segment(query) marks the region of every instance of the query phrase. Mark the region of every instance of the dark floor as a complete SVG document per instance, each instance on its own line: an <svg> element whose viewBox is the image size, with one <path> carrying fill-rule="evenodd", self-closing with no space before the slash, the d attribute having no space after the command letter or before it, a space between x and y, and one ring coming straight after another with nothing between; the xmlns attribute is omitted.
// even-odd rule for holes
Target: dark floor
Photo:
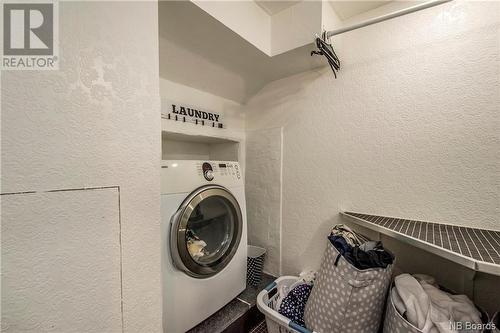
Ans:
<svg viewBox="0 0 500 333"><path fill-rule="evenodd" d="M267 328L265 320L262 320L261 322L250 331L250 333L267 333Z"/></svg>
<svg viewBox="0 0 500 333"><path fill-rule="evenodd" d="M217 312L195 327L187 332L190 333L243 333L250 332L260 324L264 318L256 306L256 298L259 292L265 288L270 283L276 278L264 273L262 281L258 287L248 286L242 293Z"/></svg>

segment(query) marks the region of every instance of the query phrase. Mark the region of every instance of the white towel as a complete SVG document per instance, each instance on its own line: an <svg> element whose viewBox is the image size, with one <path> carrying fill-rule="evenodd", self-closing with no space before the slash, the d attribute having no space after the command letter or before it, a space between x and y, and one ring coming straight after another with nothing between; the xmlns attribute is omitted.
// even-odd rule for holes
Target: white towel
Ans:
<svg viewBox="0 0 500 333"><path fill-rule="evenodd" d="M397 309L401 314L405 314L408 321L425 333L449 333L456 332L450 322L467 322L481 324L481 315L472 302L464 295L453 295L441 290L436 286L435 281L432 277L421 275L418 276L418 280L414 277L408 274L401 274L395 278L395 289L398 297L392 295L393 301ZM400 301L404 304L403 309Z"/></svg>
<svg viewBox="0 0 500 333"><path fill-rule="evenodd" d="M393 303L397 310L402 316L405 315L406 309L405 305L399 294L396 289L397 288L392 288L391 291L391 298Z"/></svg>
<svg viewBox="0 0 500 333"><path fill-rule="evenodd" d="M401 274L395 278L395 287L406 308L406 316L409 322L421 330L427 328L425 332L430 332L428 328L429 325L430 301L427 294L417 280L409 274Z"/></svg>

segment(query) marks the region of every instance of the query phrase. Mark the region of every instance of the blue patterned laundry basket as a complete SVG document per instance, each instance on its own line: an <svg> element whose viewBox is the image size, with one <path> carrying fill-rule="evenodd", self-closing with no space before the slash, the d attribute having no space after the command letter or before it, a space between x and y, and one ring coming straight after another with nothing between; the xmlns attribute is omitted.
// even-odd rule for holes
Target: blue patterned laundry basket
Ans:
<svg viewBox="0 0 500 333"><path fill-rule="evenodd" d="M284 289L290 289L288 288L280 288L283 286L290 287L300 279L298 277L290 276L282 276L274 281L258 294L257 299L257 307L265 316L268 333L315 333L293 322L289 319L279 313L275 309L276 300L279 298L279 290Z"/></svg>

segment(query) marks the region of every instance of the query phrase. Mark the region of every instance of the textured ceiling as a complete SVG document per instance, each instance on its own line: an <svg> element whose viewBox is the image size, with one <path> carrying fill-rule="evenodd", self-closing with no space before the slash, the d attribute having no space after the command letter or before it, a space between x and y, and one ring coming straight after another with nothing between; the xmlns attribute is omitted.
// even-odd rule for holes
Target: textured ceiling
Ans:
<svg viewBox="0 0 500 333"><path fill-rule="evenodd" d="M159 1L160 64L160 77L242 103L258 91L269 82L326 65L325 60L320 57L311 57L310 52L315 46L311 43L273 57L269 57L243 38L190 1ZM385 4L385 1L337 1L330 2L343 18L363 12ZM298 1L268 1L260 0L255 2L275 13L300 2ZM189 29L181 28L186 26L189 21Z"/></svg>
<svg viewBox="0 0 500 333"><path fill-rule="evenodd" d="M320 57L311 57L310 52L315 46L311 43L273 57L269 57L236 33L229 29L220 22L189 1L160 1L159 6L159 15L160 77L239 102L244 102L269 82L326 65L325 60ZM189 29L179 28L184 26L189 21Z"/></svg>
<svg viewBox="0 0 500 333"><path fill-rule="evenodd" d="M329 2L339 17L343 20L347 19L351 17L373 9L381 6L387 4L391 0L379 1L336 1L334 0Z"/></svg>
<svg viewBox="0 0 500 333"><path fill-rule="evenodd" d="M329 1L333 8L340 17L340 18L344 20L354 16L373 9L381 6L392 0L372 1L352 1L332 0ZM290 7L296 4L301 1L277 1L255 0L256 3L270 15L273 15Z"/></svg>
<svg viewBox="0 0 500 333"><path fill-rule="evenodd" d="M255 0L256 3L270 15L273 15L296 4L301 1L273 1L259 0Z"/></svg>

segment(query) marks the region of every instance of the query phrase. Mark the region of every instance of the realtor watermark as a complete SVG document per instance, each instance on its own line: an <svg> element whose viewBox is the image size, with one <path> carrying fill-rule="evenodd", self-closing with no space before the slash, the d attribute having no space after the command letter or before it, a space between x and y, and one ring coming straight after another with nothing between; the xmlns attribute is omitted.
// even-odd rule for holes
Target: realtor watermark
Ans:
<svg viewBox="0 0 500 333"><path fill-rule="evenodd" d="M497 328L495 324L490 322L485 324L481 323L467 322L456 322L450 321L450 329L453 331L458 331L483 332L483 330L493 330Z"/></svg>
<svg viewBox="0 0 500 333"><path fill-rule="evenodd" d="M56 70L59 68L58 13L58 5L57 1L35 1L31 2L25 1L8 2L4 1L1 6L3 22L2 26L3 30L2 36L3 40L2 44L3 48L1 63L1 69L6 70Z"/></svg>

